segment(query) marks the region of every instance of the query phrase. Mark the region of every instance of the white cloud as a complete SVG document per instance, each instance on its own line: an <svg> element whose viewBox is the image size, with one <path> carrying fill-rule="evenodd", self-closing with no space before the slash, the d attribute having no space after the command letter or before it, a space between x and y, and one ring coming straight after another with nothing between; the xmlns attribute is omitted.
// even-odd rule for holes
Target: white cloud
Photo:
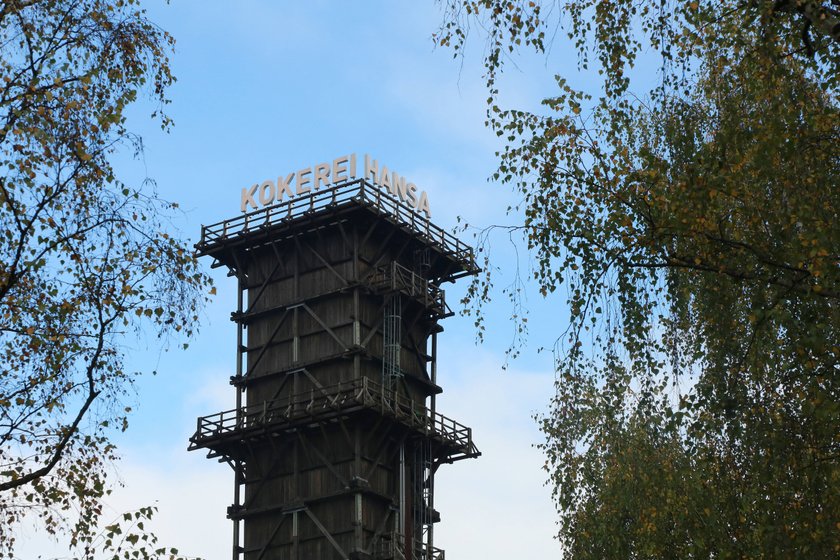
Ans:
<svg viewBox="0 0 840 560"><path fill-rule="evenodd" d="M550 498L550 490L543 485L546 475L541 469L542 455L532 446L542 438L530 415L543 409L553 387L553 373L501 371L501 362L484 348L471 348L449 361L440 381L445 391L437 405L441 413L473 428L474 438L483 454L480 458L441 466L436 479L436 508L442 513L442 522L436 526L436 546L445 549L451 558L482 558L487 559L559 557L560 545L553 539L555 514ZM231 525L224 515L232 497L232 471L224 465L205 459L200 452L188 454L183 445L157 449L147 447L127 450L125 460L117 467L124 487L117 489L107 503L106 521L141 506L156 505L160 510L151 526L163 545L178 547L182 553L213 560L229 558L232 535ZM43 535L34 532L21 535L20 559L63 557L68 551ZM223 394L220 386L190 398L203 407Z"/></svg>
<svg viewBox="0 0 840 560"><path fill-rule="evenodd" d="M440 412L472 427L474 438L483 455L479 458L440 467L436 479L436 508L441 511L442 521L436 529L436 544L454 558L483 558L489 560L515 558L544 558L560 556L560 545L554 540L556 515L550 497L550 489L543 485L548 475L542 470L543 456L534 446L543 438L531 416L543 410L553 390L553 372L526 372L512 369L502 372L500 360L482 348L474 348L458 354L447 369L458 369L459 376L448 383L445 376L439 380L444 389L438 408Z"/></svg>
<svg viewBox="0 0 840 560"><path fill-rule="evenodd" d="M156 506L158 511L148 528L157 535L161 546L176 546L182 554L204 557L209 560L229 558L231 539L230 523L225 518L226 508L229 504L232 490L232 480L229 468L203 459L199 454L188 455L182 447L153 455L127 457L118 467L119 476L124 486L117 488L106 501L102 521L108 524L120 518L123 513L147 506ZM71 558L66 539L57 542L48 535L27 524L19 534L18 558L25 560L40 558L48 559Z"/></svg>

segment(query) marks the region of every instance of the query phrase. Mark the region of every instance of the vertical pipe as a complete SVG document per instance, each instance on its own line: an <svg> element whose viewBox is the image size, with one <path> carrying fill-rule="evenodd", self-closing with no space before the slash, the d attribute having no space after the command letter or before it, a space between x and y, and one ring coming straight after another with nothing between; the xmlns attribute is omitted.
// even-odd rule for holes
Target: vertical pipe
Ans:
<svg viewBox="0 0 840 560"><path fill-rule="evenodd" d="M360 309L360 300L359 287L356 287L353 291L353 346L356 347L360 346L361 342ZM360 356L358 352L355 352L353 362L353 379L358 380L361 374L360 361ZM354 268L356 266L354 261Z"/></svg>
<svg viewBox="0 0 840 560"><path fill-rule="evenodd" d="M404 537L406 533L405 529L406 513L406 475L405 471L406 467L405 460L405 443L401 441L399 451L399 525L399 532L400 536Z"/></svg>
<svg viewBox="0 0 840 560"><path fill-rule="evenodd" d="M434 523L432 517L434 514L434 476L435 472L433 462L430 455L428 462L429 471L428 486L428 503L427 503L429 519L428 530L428 554L433 556L434 536ZM437 386L437 329L432 333L431 350L431 379L433 384ZM430 409L431 413L430 425L434 430L434 418L436 411L436 392L431 395ZM429 433L427 437L432 436Z"/></svg>
<svg viewBox="0 0 840 560"><path fill-rule="evenodd" d="M353 238L353 276L352 280L356 283L360 282L359 257L359 246L358 231L355 225L352 230Z"/></svg>
<svg viewBox="0 0 840 560"><path fill-rule="evenodd" d="M240 488L241 478L240 474L241 468L241 463L235 460L234 465L235 472L234 495L234 505L233 510L235 514L238 514L240 499ZM240 542L240 520L237 518L233 518L233 534L232 557L233 560L239 560Z"/></svg>
<svg viewBox="0 0 840 560"><path fill-rule="evenodd" d="M294 269L293 273L294 277L293 284L293 299L296 303L300 296L300 276L299 272L300 266L300 251L295 249L294 254ZM297 247L299 247L299 243L296 237L295 242Z"/></svg>
<svg viewBox="0 0 840 560"><path fill-rule="evenodd" d="M292 514L292 535L293 541L292 546L293 550L293 554L292 556L294 560L298 560L299 556L299 549L298 545L299 541L299 511L294 511Z"/></svg>
<svg viewBox="0 0 840 560"><path fill-rule="evenodd" d="M236 390L236 401L237 427L242 423L242 394L245 388L242 383L243 365L243 323L241 317L243 309L243 293L246 286L238 273L237 278L238 289L237 300L237 310L239 318L237 325L236 374L237 383ZM241 470L241 462L237 460L234 464L234 512L237 513L241 502L240 489L242 483ZM240 547L240 520L234 517L233 526L232 560L238 560Z"/></svg>
<svg viewBox="0 0 840 560"><path fill-rule="evenodd" d="M365 550L364 545L363 520L363 497L360 488L356 488L355 497L354 526L354 552L362 552Z"/></svg>
<svg viewBox="0 0 840 560"><path fill-rule="evenodd" d="M245 286L241 278L237 275L238 283L237 306L237 312L240 318L237 322L237 340L236 363L235 369L236 373L236 377L238 381L242 381L243 365L242 363L243 359L243 323L241 317L243 310L243 293ZM236 406L238 413L242 405L242 396L243 386L239 384L236 391Z"/></svg>
<svg viewBox="0 0 840 560"><path fill-rule="evenodd" d="M299 483L300 479L299 462L299 441L293 442L293 479L292 483L293 487L293 499L297 502L300 497L300 488ZM293 544L293 554L292 556L293 560L299 560L299 540L298 511L293 512Z"/></svg>
<svg viewBox="0 0 840 560"><path fill-rule="evenodd" d="M436 330L432 332L431 351L431 380L434 385L437 385L437 369L436 365L437 357L437 332ZM436 393L433 391L430 401L430 407L432 418L432 426L436 407ZM437 327L436 322L434 327Z"/></svg>
<svg viewBox="0 0 840 560"><path fill-rule="evenodd" d="M428 515L429 519L428 530L428 543L429 557L425 560L431 560L431 555L433 555L434 539L434 521L433 517L434 513L434 478L435 476L434 467L430 459L429 464L429 473L428 486L429 490L428 497Z"/></svg>
<svg viewBox="0 0 840 560"><path fill-rule="evenodd" d="M355 497L356 503L354 537L355 535L355 550L361 552L365 549L364 544L364 532L363 527L364 523L363 512L363 497L361 491L362 477L362 456L361 427L357 424L353 432L354 442L354 468L353 477L356 481L357 486Z"/></svg>
<svg viewBox="0 0 840 560"><path fill-rule="evenodd" d="M299 323L299 307L295 306L293 310L292 337L293 335L292 346L292 362L296 363L300 360Z"/></svg>
<svg viewBox="0 0 840 560"><path fill-rule="evenodd" d="M355 316L354 321L358 331L358 344L361 345L359 291L358 283L360 282L359 251L359 237L357 228L354 224L352 228L353 253L352 257L353 261L352 266L352 280L357 286L354 291ZM357 351L353 357L354 379L357 380L361 378L361 355Z"/></svg>

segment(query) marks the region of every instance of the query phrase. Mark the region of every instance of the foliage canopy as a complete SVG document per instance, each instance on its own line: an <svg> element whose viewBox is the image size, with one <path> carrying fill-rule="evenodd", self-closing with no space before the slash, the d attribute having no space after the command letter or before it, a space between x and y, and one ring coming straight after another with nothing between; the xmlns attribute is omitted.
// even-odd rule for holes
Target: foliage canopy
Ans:
<svg viewBox="0 0 840 560"><path fill-rule="evenodd" d="M840 553L840 134L840 9L836 2L799 0L738 2L698 0L680 2L582 1L534 2L448 0L436 41L461 53L472 29L484 33L489 125L506 143L495 178L520 193L526 236L535 256L534 277L546 297L565 282L572 323L557 363L556 393L550 414L542 419L548 468L560 514L559 537L570 558L749 558L830 557ZM557 76L557 88L538 113L500 107L498 79L506 59L522 46L547 53L558 30L577 50L580 70L598 72L602 78L599 92L576 90L572 76ZM637 64L657 65L656 82L639 85ZM478 306L489 296L485 277L472 286L469 299Z"/></svg>
<svg viewBox="0 0 840 560"><path fill-rule="evenodd" d="M13 556L15 526L26 515L37 516L49 532L68 532L71 543L87 558L96 547L110 551L117 557L154 556L154 537L143 532L143 522L153 513L147 507L98 533L103 497L110 492L106 477L116 451L109 437L110 429L126 430L128 409L125 404L136 374L123 369L125 333L151 331L168 340L173 333L191 335L210 280L196 266L188 246L166 231L176 206L158 199L151 184L134 187L121 183L109 161L117 149L142 150L141 140L128 131L124 110L141 96L151 97L157 108L154 115L165 129L171 124L161 110L167 102L165 91L173 82L167 58L173 39L147 19L135 0L8 0L0 5L0 276L0 553Z"/></svg>

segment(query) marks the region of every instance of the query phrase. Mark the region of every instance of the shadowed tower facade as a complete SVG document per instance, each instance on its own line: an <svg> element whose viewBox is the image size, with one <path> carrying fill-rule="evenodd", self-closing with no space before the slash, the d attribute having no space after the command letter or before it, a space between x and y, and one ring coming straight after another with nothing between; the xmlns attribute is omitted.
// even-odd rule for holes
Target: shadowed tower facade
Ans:
<svg viewBox="0 0 840 560"><path fill-rule="evenodd" d="M197 254L213 258L213 266L226 267L238 283L238 305L231 318L237 325L236 374L230 380L236 391L236 408L197 419L197 431L190 439L190 449L207 449L208 456L230 465L234 473L234 504L227 510L233 526L233 560L318 559L440 560L444 553L434 546L434 525L440 517L434 506L434 477L439 465L478 456L471 429L438 413L434 397L442 391L437 382L436 354L440 320L451 314L440 285L478 272L471 249L378 187L359 178L203 228Z"/></svg>

